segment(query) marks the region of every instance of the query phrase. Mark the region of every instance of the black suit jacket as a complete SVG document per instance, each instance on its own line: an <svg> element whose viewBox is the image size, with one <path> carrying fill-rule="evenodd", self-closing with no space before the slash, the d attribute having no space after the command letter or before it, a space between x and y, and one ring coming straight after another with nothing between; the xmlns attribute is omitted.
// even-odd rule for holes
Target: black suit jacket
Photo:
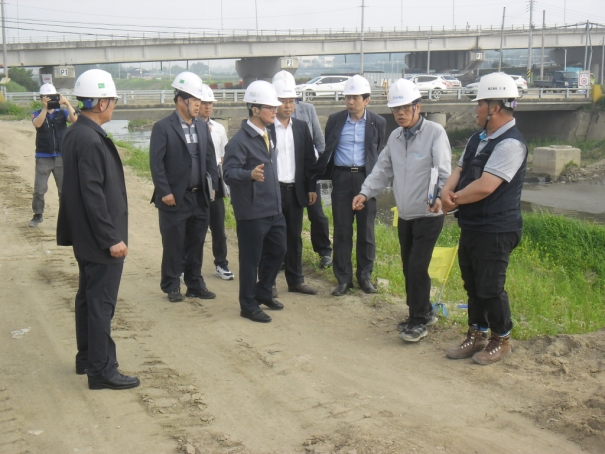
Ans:
<svg viewBox="0 0 605 454"><path fill-rule="evenodd" d="M73 245L74 253L78 259L97 263L108 264L120 262L125 259L110 257L109 248L121 242L128 243L128 206L122 162L113 143L99 125L85 116L81 114L75 123L68 128L64 138L62 151L64 174L57 225L57 244L63 246Z"/></svg>
<svg viewBox="0 0 605 454"><path fill-rule="evenodd" d="M296 198L301 207L306 207L308 204L308 192L316 192L316 180L306 175L316 162L313 140L306 122L292 118L292 129L294 141L295 165L295 180L294 184L295 188ZM273 124L266 127L270 132L273 141L276 145L278 156L280 152L277 143L275 125ZM276 122L279 121L276 117Z"/></svg>
<svg viewBox="0 0 605 454"><path fill-rule="evenodd" d="M155 123L152 129L149 154L151 174L155 188L151 201L159 209L170 211L177 211L186 191L190 185L192 160L188 150L185 135L176 110L172 114ZM200 166L201 184L206 204L209 207L211 194L208 189L206 179L207 174L211 176L213 189L216 190L218 186L218 172L213 142L207 123L197 119L198 146L200 154ZM169 206L162 202L162 198L172 193L176 202L176 206Z"/></svg>
<svg viewBox="0 0 605 454"><path fill-rule="evenodd" d="M348 111L344 110L330 115L326 124L325 137L326 147L324 152L320 156L309 176L322 180L328 180L332 179L334 163L334 154L344 126L348 116ZM386 137L386 120L382 117L366 109L365 149L366 155L366 175L369 175L377 161L378 156L386 144L388 137Z"/></svg>

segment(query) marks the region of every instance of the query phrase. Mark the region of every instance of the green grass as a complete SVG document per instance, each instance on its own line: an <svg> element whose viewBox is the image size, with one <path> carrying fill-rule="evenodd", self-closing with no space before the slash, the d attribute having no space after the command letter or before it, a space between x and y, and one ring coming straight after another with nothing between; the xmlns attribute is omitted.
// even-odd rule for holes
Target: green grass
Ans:
<svg viewBox="0 0 605 454"><path fill-rule="evenodd" d="M33 111L41 108L41 104L38 102L34 102L30 103L28 107L22 107L18 105L14 104L10 102L0 103L0 118L3 120L17 120L30 119Z"/></svg>
<svg viewBox="0 0 605 454"><path fill-rule="evenodd" d="M143 130L150 130L153 125L156 121L155 120L143 119L132 119L134 120L129 120L128 126L128 130L130 131Z"/></svg>
<svg viewBox="0 0 605 454"><path fill-rule="evenodd" d="M521 242L512 254L508 271L506 288L510 298L512 315L515 325L513 336L518 339L530 339L541 335L574 334L595 331L605 326L605 227L548 213L524 213L525 228ZM405 294L405 284L401 269L401 261L397 230L378 221L375 230L376 235L377 255L373 277L386 279L390 282L384 293L389 300L403 298ZM457 262L452 269L442 300L446 302L450 316L445 323L458 323L466 327L467 311L457 308L457 304L466 303L466 294L463 287ZM132 167L137 175L150 178L148 152L137 148L126 142L117 141L116 145L124 149L124 163ZM305 215L303 227L303 263L317 275L336 283L331 269L319 270L317 256L312 249L309 232L310 225ZM449 218L436 245L445 247L456 246L459 238L459 227ZM236 225L231 204L226 202L226 227L234 230ZM325 207L325 213L332 227L332 213L330 207Z"/></svg>

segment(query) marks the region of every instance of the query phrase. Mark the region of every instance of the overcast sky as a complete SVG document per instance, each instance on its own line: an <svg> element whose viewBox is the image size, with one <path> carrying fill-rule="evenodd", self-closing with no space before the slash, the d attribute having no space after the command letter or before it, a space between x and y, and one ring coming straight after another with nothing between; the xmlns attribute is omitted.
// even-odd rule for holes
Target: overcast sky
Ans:
<svg viewBox="0 0 605 454"><path fill-rule="evenodd" d="M86 32L96 34L187 31L245 29L256 30L256 16L261 30L304 28L353 28L361 26L361 0L203 0L181 1L137 0L5 0L8 42L14 39L38 35ZM529 24L529 1L449 0L414 1L406 0L365 0L365 26L390 28L428 26L451 28L454 22L459 27L482 25L499 27L502 19L502 9L506 7L506 26ZM562 24L564 17L568 24L589 20L605 24L604 0L543 0L534 2L534 23L540 25L542 21L542 10L546 10L547 25Z"/></svg>

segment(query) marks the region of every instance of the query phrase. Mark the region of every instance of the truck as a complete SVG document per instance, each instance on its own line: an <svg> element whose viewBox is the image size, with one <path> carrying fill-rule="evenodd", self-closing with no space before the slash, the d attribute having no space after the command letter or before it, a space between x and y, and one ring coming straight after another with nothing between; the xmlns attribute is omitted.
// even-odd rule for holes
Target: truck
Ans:
<svg viewBox="0 0 605 454"><path fill-rule="evenodd" d="M551 79L543 80L534 80L534 86L537 88L557 88L561 89L572 88L578 88L578 73L571 71L555 71L553 74Z"/></svg>

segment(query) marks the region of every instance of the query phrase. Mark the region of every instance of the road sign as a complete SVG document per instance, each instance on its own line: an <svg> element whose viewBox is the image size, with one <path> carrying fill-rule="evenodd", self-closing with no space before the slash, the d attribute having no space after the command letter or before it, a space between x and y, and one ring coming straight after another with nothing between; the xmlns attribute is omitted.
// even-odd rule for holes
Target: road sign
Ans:
<svg viewBox="0 0 605 454"><path fill-rule="evenodd" d="M578 87L581 88L589 88L590 86L590 71L579 71L578 76Z"/></svg>
<svg viewBox="0 0 605 454"><path fill-rule="evenodd" d="M47 84L52 84L52 75L50 74L41 74L42 82L44 84L49 83Z"/></svg>

